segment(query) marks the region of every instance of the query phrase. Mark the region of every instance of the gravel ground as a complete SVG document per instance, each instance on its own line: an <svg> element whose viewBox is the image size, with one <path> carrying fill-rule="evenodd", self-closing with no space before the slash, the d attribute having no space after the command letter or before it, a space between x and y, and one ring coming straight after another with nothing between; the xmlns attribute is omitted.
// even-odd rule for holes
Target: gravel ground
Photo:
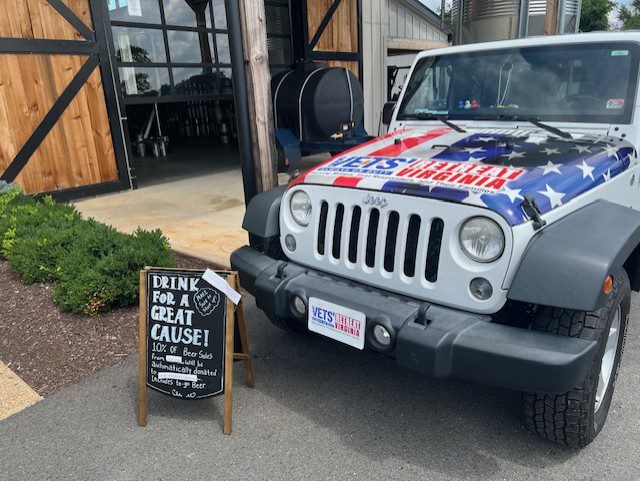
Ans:
<svg viewBox="0 0 640 481"><path fill-rule="evenodd" d="M49 396L57 391L120 361L137 350L138 336L138 310L136 306L118 309L92 317L61 312L52 300L51 286L44 284L25 286L17 275L9 269L7 262L0 260L0 296L2 308L0 319L0 359L13 371L42 396ZM176 253L176 262L182 268L204 268L211 265L202 261Z"/></svg>
<svg viewBox="0 0 640 481"><path fill-rule="evenodd" d="M392 360L371 352L362 352L317 336L301 337L278 330L257 310L251 298L246 298L247 319L256 375L256 389L245 388L241 364L236 366L233 435L226 437L221 432L223 401L219 398L191 402L176 400L149 390L149 425L144 428L136 426L137 382L137 360L133 356L0 422L0 479L123 480L222 479L286 480L290 479L439 480L445 479L640 480L640 296L634 295L626 350L607 425L596 441L581 452L553 445L524 429L520 412L519 393L454 381L431 380L397 367Z"/></svg>

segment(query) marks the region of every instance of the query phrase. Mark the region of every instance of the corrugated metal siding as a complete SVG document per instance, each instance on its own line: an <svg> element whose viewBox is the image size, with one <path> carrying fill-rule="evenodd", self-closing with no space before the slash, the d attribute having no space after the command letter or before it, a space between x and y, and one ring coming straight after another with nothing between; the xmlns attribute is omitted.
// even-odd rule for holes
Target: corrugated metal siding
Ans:
<svg viewBox="0 0 640 481"><path fill-rule="evenodd" d="M389 12L388 16L389 20L389 36L394 37L410 39L421 39L443 41L447 41L447 34L439 30L439 26L433 24L427 19L421 18L410 9L395 1L389 0ZM370 0L374 2L377 0Z"/></svg>
<svg viewBox="0 0 640 481"><path fill-rule="evenodd" d="M516 38L519 33L519 13L521 0L465 0L462 15L462 43L512 38ZM547 4L547 0L530 0L527 27L529 36L542 35L544 31L545 20ZM564 0L564 23L560 27L561 32L575 32L580 6L580 0ZM453 24L457 27L459 18L460 0L454 0L452 14Z"/></svg>
<svg viewBox="0 0 640 481"><path fill-rule="evenodd" d="M535 14L546 15L546 6L547 0L530 0L529 9L529 14ZM579 5L579 0L566 0L565 5L565 10L566 14L574 14L578 11Z"/></svg>
<svg viewBox="0 0 640 481"><path fill-rule="evenodd" d="M464 2L463 15L463 22L473 21L503 16L511 16L519 14L520 0L492 0L488 1L482 0L467 0ZM543 3L543 14L546 8L546 0L530 0L530 9L536 9L538 3ZM458 14L459 2L454 2L452 14L454 18L458 18Z"/></svg>
<svg viewBox="0 0 640 481"><path fill-rule="evenodd" d="M546 0L530 0L529 9L529 15L546 15ZM565 15L569 17L577 14L579 10L580 6L580 0L565 0Z"/></svg>
<svg viewBox="0 0 640 481"><path fill-rule="evenodd" d="M365 128L369 133L377 134L380 115L386 98L387 66L387 40L389 33L389 0L368 0L362 2L363 48L363 81L365 101Z"/></svg>
<svg viewBox="0 0 640 481"><path fill-rule="evenodd" d="M447 41L447 34L429 20L421 18L400 1L388 0L363 0L362 5L363 45L363 83L365 100L365 129L372 134L378 134L379 122L383 106L386 101L387 89L387 42L389 38L400 38L422 40Z"/></svg>

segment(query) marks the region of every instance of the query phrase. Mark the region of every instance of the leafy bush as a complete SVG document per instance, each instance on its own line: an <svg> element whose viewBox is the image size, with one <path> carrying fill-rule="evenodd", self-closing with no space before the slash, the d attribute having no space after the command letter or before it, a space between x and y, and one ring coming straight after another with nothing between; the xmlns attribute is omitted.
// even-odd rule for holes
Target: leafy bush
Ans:
<svg viewBox="0 0 640 481"><path fill-rule="evenodd" d="M20 274L25 283L48 282L53 284L54 301L64 310L91 315L114 307L132 305L139 295L139 271L146 266L174 267L174 259L167 240L159 230L151 232L139 230L132 235L121 234L114 229L91 219L85 220L73 207L56 203L49 197L40 202L25 195L17 188L9 188L0 193L0 257L5 257L11 268Z"/></svg>
<svg viewBox="0 0 640 481"><path fill-rule="evenodd" d="M54 285L54 300L65 310L92 314L109 308L114 305L123 306L130 305L136 301L139 288L139 271L147 265L162 266L173 266L173 255L166 240L159 231L147 232L139 230L132 236L124 236L105 226L98 224L95 230L97 236L89 235L81 241L73 244L68 254L63 257L59 264L61 280Z"/></svg>
<svg viewBox="0 0 640 481"><path fill-rule="evenodd" d="M57 264L60 258L65 255L77 238L78 232L87 224L72 207L56 204L49 198L45 198L42 203L25 201L23 205L13 205L8 216L8 227L4 232L2 243L2 252L12 269L21 274L23 281L27 284L32 284L38 282L53 282L57 280Z"/></svg>

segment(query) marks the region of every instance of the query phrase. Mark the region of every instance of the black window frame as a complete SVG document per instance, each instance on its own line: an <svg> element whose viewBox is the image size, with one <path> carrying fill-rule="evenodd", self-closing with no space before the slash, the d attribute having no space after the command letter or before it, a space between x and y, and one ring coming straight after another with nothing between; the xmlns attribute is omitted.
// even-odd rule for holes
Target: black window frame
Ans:
<svg viewBox="0 0 640 481"><path fill-rule="evenodd" d="M219 63L217 40L217 34L229 35L229 29L216 28L213 6L213 0L209 2L208 7L211 20L211 28L207 27L168 25L166 21L163 0L156 0L160 13L160 23L137 22L109 19L110 27L123 27L148 29L162 32L165 50L166 62L124 62L118 61L114 52L114 65L119 76L119 69L124 67L141 68L167 68L169 73L170 91L168 95L147 96L127 95L122 91L122 95L125 104L135 104L164 103L186 101L213 100L233 100L233 94L216 93L195 95L185 95L177 92L172 68L194 68L211 69L216 71L232 68L232 63ZM172 62L168 38L168 31L184 31L205 34L213 47L213 62L182 62L176 63Z"/></svg>
<svg viewBox="0 0 640 481"><path fill-rule="evenodd" d="M273 74L274 69L281 70L289 70L295 62L295 58L293 36L292 9L291 0L284 1L272 0L264 0L265 5L265 9L270 6L280 8L286 7L289 21L289 34L277 33L271 33L267 31L267 40L272 39L278 39L287 40L289 44L292 60L292 62L288 64L284 63L277 63L273 62L269 58L269 68Z"/></svg>

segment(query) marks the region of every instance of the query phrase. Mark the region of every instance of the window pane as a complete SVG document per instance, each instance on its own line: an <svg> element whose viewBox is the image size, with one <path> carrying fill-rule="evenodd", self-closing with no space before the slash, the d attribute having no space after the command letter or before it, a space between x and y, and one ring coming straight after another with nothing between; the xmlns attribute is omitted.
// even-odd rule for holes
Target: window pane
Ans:
<svg viewBox="0 0 640 481"><path fill-rule="evenodd" d="M227 30L227 23L225 7L225 0L213 0L213 11L215 26L214 28Z"/></svg>
<svg viewBox="0 0 640 481"><path fill-rule="evenodd" d="M166 24L169 25L208 28L212 28L209 7L209 0L200 0L196 1L190 0L163 0Z"/></svg>
<svg viewBox="0 0 640 481"><path fill-rule="evenodd" d="M166 55L162 31L149 29L122 27L113 27L114 42L117 60L121 62L166 62Z"/></svg>
<svg viewBox="0 0 640 481"><path fill-rule="evenodd" d="M204 33L180 31L168 31L169 50L172 63L213 63L215 62L211 47L208 38L208 34Z"/></svg>
<svg viewBox="0 0 640 481"><path fill-rule="evenodd" d="M267 34L277 34L284 35L290 33L290 26L288 5L281 6L271 5L265 5L266 22Z"/></svg>
<svg viewBox="0 0 640 481"><path fill-rule="evenodd" d="M147 67L141 68L135 67L120 67L119 70L122 90L126 96L164 96L170 94L170 86L169 73L167 68L161 68Z"/></svg>
<svg viewBox="0 0 640 481"><path fill-rule="evenodd" d="M219 82L219 90L221 95L229 96L234 94L233 93L232 72L232 68L222 68L218 70Z"/></svg>
<svg viewBox="0 0 640 481"><path fill-rule="evenodd" d="M277 38L268 38L267 43L269 55L269 64L289 65L293 63L293 58L291 48L291 43L289 39Z"/></svg>
<svg viewBox="0 0 640 481"><path fill-rule="evenodd" d="M218 57L218 62L221 63L227 63L227 64L231 63L230 53L229 48L229 40L227 34L216 34L216 38Z"/></svg>
<svg viewBox="0 0 640 481"><path fill-rule="evenodd" d="M215 69L210 67L208 68L174 68L173 71L176 93L182 95L214 95L218 93L217 77Z"/></svg>
<svg viewBox="0 0 640 481"><path fill-rule="evenodd" d="M156 0L142 0L134 1L130 3L129 0L108 0L108 6L111 20L116 21L124 21L160 24L161 20L158 1Z"/></svg>

